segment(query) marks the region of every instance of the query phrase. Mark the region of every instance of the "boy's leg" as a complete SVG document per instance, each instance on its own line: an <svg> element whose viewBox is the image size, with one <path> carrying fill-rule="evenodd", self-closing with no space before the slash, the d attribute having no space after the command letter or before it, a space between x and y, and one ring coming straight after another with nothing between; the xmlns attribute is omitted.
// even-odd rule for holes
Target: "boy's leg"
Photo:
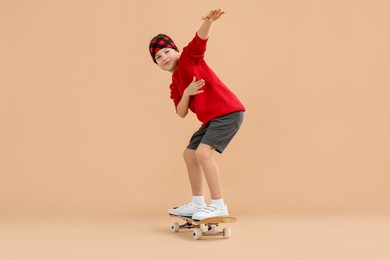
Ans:
<svg viewBox="0 0 390 260"><path fill-rule="evenodd" d="M190 149L186 148L183 154L184 159L187 167L189 177L192 190L192 202L176 207L169 209L169 213L174 215L178 215L190 217L194 214L204 209L205 206L203 192L203 185L202 180L203 182L202 170L198 162L195 154L195 150Z"/></svg>
<svg viewBox="0 0 390 260"><path fill-rule="evenodd" d="M190 182L192 190L192 195L195 196L203 196L203 187L202 170L198 161L196 157L196 151L191 149L186 148L184 151L183 155L186 165Z"/></svg>
<svg viewBox="0 0 390 260"><path fill-rule="evenodd" d="M220 175L219 170L214 160L213 155L215 150L212 146L202 143L200 143L195 153L198 162L205 176L210 192L212 200L222 199L223 195L222 194L222 189L220 179Z"/></svg>
<svg viewBox="0 0 390 260"><path fill-rule="evenodd" d="M210 205L205 208L199 212L194 214L192 218L196 220L201 220L207 218L214 217L227 216L229 215L227 207L223 202L222 193L219 170L214 160L213 155L215 150L212 146L202 143L197 147L196 153L197 159L202 169L209 187L210 192L212 200Z"/></svg>

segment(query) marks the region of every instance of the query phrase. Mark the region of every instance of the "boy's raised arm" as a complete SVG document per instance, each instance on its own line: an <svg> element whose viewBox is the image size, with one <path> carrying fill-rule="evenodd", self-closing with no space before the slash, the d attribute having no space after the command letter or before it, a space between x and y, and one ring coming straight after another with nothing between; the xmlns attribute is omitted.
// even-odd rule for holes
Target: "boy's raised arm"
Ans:
<svg viewBox="0 0 390 260"><path fill-rule="evenodd" d="M220 18L225 12L220 9L214 9L209 12L207 16L204 16L200 18L204 21L203 23L199 29L197 33L197 34L200 38L204 40L208 38L212 23Z"/></svg>

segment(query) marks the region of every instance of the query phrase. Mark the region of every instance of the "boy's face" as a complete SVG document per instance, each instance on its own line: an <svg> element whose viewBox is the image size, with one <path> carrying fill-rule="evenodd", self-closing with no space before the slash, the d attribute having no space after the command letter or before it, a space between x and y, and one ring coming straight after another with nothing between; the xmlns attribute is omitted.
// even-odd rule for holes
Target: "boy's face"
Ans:
<svg viewBox="0 0 390 260"><path fill-rule="evenodd" d="M157 64L161 69L172 72L176 71L177 67L177 64L180 56L180 52L176 51L175 49L167 48L163 48L156 53L155 57Z"/></svg>

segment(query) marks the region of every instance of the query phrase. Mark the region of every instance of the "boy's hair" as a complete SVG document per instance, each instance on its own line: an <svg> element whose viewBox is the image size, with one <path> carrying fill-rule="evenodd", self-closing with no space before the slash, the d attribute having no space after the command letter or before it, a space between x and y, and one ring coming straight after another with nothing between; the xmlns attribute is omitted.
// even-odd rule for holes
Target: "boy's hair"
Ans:
<svg viewBox="0 0 390 260"><path fill-rule="evenodd" d="M155 63L157 64L155 57L156 53L161 49L166 48L171 48L176 50L177 52L178 50L178 49L172 39L168 36L164 34L159 34L153 38L150 42L149 47L149 51L152 58Z"/></svg>

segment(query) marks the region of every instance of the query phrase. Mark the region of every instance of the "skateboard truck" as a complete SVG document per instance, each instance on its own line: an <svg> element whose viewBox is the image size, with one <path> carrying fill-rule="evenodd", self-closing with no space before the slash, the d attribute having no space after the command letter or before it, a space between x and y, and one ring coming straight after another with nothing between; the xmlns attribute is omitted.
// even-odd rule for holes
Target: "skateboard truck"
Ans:
<svg viewBox="0 0 390 260"><path fill-rule="evenodd" d="M181 229L188 229L201 228L200 225L193 224L192 222L186 220L186 223L185 223L181 225L180 226L178 222L173 223L171 227L173 232L177 232ZM185 220L184 217L183 219Z"/></svg>
<svg viewBox="0 0 390 260"><path fill-rule="evenodd" d="M226 239L230 238L231 234L231 229L229 228L225 228L221 231L217 231L218 223L214 223L216 224L205 224L208 230L206 231L202 231L202 229L196 228L194 229L193 234L194 239L198 240L202 238L204 236L221 236Z"/></svg>

